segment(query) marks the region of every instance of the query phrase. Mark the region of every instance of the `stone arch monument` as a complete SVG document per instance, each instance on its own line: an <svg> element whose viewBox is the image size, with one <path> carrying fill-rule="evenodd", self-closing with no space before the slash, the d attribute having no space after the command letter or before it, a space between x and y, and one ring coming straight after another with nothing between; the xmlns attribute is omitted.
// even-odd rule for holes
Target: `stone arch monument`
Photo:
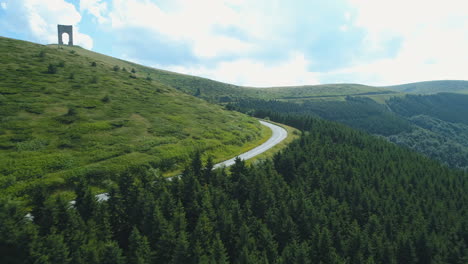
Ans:
<svg viewBox="0 0 468 264"><path fill-rule="evenodd" d="M69 41L68 45L71 46L73 46L73 26L69 25L58 25L58 41L59 45L63 45L62 35L65 33L67 33L69 37Z"/></svg>

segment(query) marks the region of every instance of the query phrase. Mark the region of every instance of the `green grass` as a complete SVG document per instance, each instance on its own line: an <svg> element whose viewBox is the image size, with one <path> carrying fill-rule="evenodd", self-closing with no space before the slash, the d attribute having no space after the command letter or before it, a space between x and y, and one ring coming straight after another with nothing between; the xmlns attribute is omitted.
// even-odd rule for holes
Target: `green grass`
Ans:
<svg viewBox="0 0 468 264"><path fill-rule="evenodd" d="M343 100L347 96L355 96L376 97L380 96L387 98L398 95L397 92L382 88L356 84L333 84L302 86L280 87L262 88L242 87L193 76L186 75L148 68L145 74L149 74L155 79L163 83L177 88L189 94L195 94L200 90L200 97L204 98L210 101L223 103L234 101L241 98L249 98L269 100L274 99L278 100L300 102L310 100Z"/></svg>
<svg viewBox="0 0 468 264"><path fill-rule="evenodd" d="M188 94L195 95L199 92L199 97L218 103L229 102L240 98L271 99L275 99L287 101L322 100L343 100L347 96L353 96L380 97L387 98L398 95L398 93L388 89L356 84L336 84L314 85L282 87L259 88L239 86L188 75L147 67L126 61L120 60L84 49L64 46L64 50L73 50L77 55L81 55L99 62L98 67L101 65L112 68L117 67L121 72L124 67L130 75L131 68L136 70L135 77L144 79L149 78L161 84L171 87ZM57 48L56 44L49 47Z"/></svg>
<svg viewBox="0 0 468 264"><path fill-rule="evenodd" d="M383 87L387 89L409 93L420 94L433 94L445 92L453 93L457 93L468 94L468 81L458 80L440 80L436 81L432 81L420 82L406 84Z"/></svg>
<svg viewBox="0 0 468 264"><path fill-rule="evenodd" d="M205 156L213 156L216 162L232 157L267 140L269 134L256 119L236 112L224 110L222 106L214 105L158 81L152 69L88 51L78 47L68 47L46 46L0 37L0 116L1 120L0 135L0 187L3 193L22 195L27 192L29 186L40 184L58 188L65 188L77 177L87 177L98 187L131 165L150 164L168 172L180 170L194 151L202 151ZM56 73L48 73L49 65L56 65ZM134 67L136 74L130 73Z"/></svg>

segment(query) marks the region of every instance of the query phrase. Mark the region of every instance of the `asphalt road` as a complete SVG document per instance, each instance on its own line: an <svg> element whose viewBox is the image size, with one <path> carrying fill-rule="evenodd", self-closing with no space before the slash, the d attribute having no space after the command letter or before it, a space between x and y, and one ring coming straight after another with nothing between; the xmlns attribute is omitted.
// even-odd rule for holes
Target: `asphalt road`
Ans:
<svg viewBox="0 0 468 264"><path fill-rule="evenodd" d="M271 138L261 145L244 153L237 156L233 158L214 165L214 168L227 167L231 166L235 163L235 159L238 157L243 160L247 160L256 156L270 149L278 144L287 137L287 131L283 128L274 124L263 121L260 121L261 124L270 128L273 132Z"/></svg>
<svg viewBox="0 0 468 264"><path fill-rule="evenodd" d="M214 165L214 168L226 167L230 166L234 164L237 157L241 158L242 160L246 160L256 156L264 152L273 147L279 143L287 137L287 131L283 128L279 126L264 121L260 121L261 124L268 127L272 130L272 134L271 138L261 145L238 156L220 163ZM103 193L96 195L97 201L105 201L109 199L108 193ZM34 218L29 212L25 217L31 220ZM74 205L75 201L72 201L70 203Z"/></svg>
<svg viewBox="0 0 468 264"><path fill-rule="evenodd" d="M243 160L247 160L256 156L266 151L275 146L282 141L287 137L287 131L283 128L274 124L263 121L258 121L263 125L269 127L272 131L272 136L265 143L233 158L214 165L214 169L224 167L228 167L234 164L237 157ZM105 201L109 198L107 193L97 194L96 197L98 201ZM172 180L171 176L168 180ZM173 176L175 177L181 177L180 176Z"/></svg>

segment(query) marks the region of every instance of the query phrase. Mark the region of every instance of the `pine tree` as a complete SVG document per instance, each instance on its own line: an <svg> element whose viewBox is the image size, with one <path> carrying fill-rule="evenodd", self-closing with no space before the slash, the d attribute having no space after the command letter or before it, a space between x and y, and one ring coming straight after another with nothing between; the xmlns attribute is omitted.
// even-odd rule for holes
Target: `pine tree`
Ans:
<svg viewBox="0 0 468 264"><path fill-rule="evenodd" d="M213 160L211 156L209 156L205 165L202 172L203 178L202 176L203 181L200 182L202 185L212 182L213 168L214 165Z"/></svg>
<svg viewBox="0 0 468 264"><path fill-rule="evenodd" d="M129 238L128 261L129 264L150 264L152 256L149 244L147 239L144 235L143 237L135 226L131 233Z"/></svg>
<svg viewBox="0 0 468 264"><path fill-rule="evenodd" d="M102 264L125 264L125 258L123 255L122 251L118 246L116 242L112 241L105 243L102 256L101 261Z"/></svg>
<svg viewBox="0 0 468 264"><path fill-rule="evenodd" d="M201 247L202 251L202 255L208 255L211 250L211 244L214 238L214 228L212 223L206 213L207 212L202 212L198 220L195 228L193 232L193 241L195 241L199 243Z"/></svg>
<svg viewBox="0 0 468 264"><path fill-rule="evenodd" d="M68 247L64 241L63 235L55 233L54 229L51 234L46 237L43 241L36 241L33 247L31 255L34 263L48 263L53 264L57 263L66 264L70 263L70 253Z"/></svg>
<svg viewBox="0 0 468 264"><path fill-rule="evenodd" d="M76 197L75 202L75 206L80 215L84 221L88 221L94 214L96 210L97 206L97 202L96 197L92 194L90 189L86 182L84 180L80 180L76 186L75 189Z"/></svg>
<svg viewBox="0 0 468 264"><path fill-rule="evenodd" d="M49 233L50 229L52 226L52 222L50 219L51 212L48 209L45 204L46 198L46 191L44 187L40 186L33 189L31 203L32 201L32 209L31 214L33 218L33 222L38 225L40 234L45 234Z"/></svg>
<svg viewBox="0 0 468 264"><path fill-rule="evenodd" d="M214 261L214 263L222 264L226 264L229 263L229 258L227 254L227 252L222 241L221 240L219 234L216 234L215 239L212 246L211 255Z"/></svg>
<svg viewBox="0 0 468 264"><path fill-rule="evenodd" d="M175 264L185 264L190 262L190 247L189 243L187 239L187 235L185 231L180 231L175 245L174 253L172 259L172 263Z"/></svg>

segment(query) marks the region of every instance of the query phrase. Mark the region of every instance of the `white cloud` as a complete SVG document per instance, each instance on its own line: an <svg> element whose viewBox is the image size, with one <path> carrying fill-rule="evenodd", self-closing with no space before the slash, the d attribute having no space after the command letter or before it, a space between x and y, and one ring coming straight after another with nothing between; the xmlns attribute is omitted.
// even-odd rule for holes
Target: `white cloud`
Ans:
<svg viewBox="0 0 468 264"><path fill-rule="evenodd" d="M216 32L216 28L222 28L237 27L244 21L242 13L238 8L241 1L225 0L208 0L190 1L176 0L172 2L173 8L164 9L156 3L148 1L138 0L114 0L112 6L109 11L109 20L113 29L120 32L125 30L144 29L161 35L169 40L189 43L192 48L195 55L201 58L212 58L225 55L245 54L256 49L256 46L241 39Z"/></svg>
<svg viewBox="0 0 468 264"><path fill-rule="evenodd" d="M397 53L390 57L366 63L362 58L355 58L354 67L338 70L327 74L328 76L344 74L350 77L355 76L354 82L373 82L369 84L385 85L399 83L439 79L467 79L466 69L468 64L468 2L464 0L448 0L444 1L424 0L396 0L392 1L378 0L367 1L363 0L349 0L355 7L357 12L353 24L366 30L365 42L368 53L385 52L387 48L385 44L391 39L399 39L401 43Z"/></svg>
<svg viewBox="0 0 468 264"><path fill-rule="evenodd" d="M44 44L57 43L57 24L74 25L74 44L83 46L88 49L92 49L93 42L91 37L80 32L77 26L81 19L81 16L75 8L73 4L68 3L63 0L48 0L47 5L41 0L26 0L22 1L10 0L5 2L8 7L4 18L0 23L1 27L11 32L22 32L27 35L27 40L36 41Z"/></svg>
<svg viewBox="0 0 468 264"><path fill-rule="evenodd" d="M0 5L1 8L5 10L7 9L7 3L5 2L1 2Z"/></svg>
<svg viewBox="0 0 468 264"><path fill-rule="evenodd" d="M207 68L202 66L196 67L173 66L166 69L187 74L200 76L221 81L239 85L258 87L287 86L310 84L318 84L318 74L308 70L310 62L304 58L304 55L296 52L290 54L289 58L285 61L276 65L268 65L263 62L250 59L239 59L232 61L226 61L218 63L215 68ZM160 68L162 66L155 66Z"/></svg>
<svg viewBox="0 0 468 264"><path fill-rule="evenodd" d="M103 23L107 22L107 18L105 17L105 13L106 13L108 9L107 2L102 2L102 0L80 0L80 10L81 12L85 11L89 13L97 18L99 23Z"/></svg>

